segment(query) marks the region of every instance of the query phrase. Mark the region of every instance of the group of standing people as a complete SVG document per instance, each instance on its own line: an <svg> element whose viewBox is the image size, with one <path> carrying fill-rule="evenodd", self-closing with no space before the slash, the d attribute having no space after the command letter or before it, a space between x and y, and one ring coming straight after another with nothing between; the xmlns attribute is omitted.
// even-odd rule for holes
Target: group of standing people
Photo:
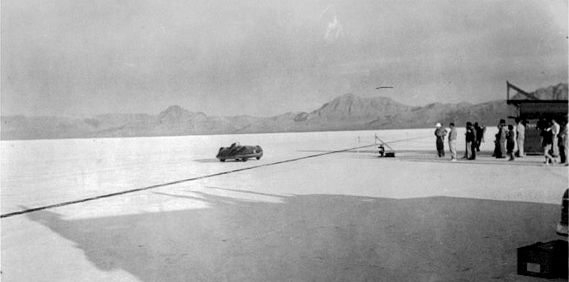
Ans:
<svg viewBox="0 0 569 282"><path fill-rule="evenodd" d="M558 163L568 165L567 155L569 147L568 142L568 124L566 118L561 126L555 119L539 121L537 126L541 133L543 151L545 158L545 164ZM506 125L506 121L502 119L499 121L497 134L495 136L493 157L500 159L508 157L510 161L514 161L516 157L524 158L525 154L524 148L525 144L526 128L527 122L519 118L515 118L515 125ZM484 141L484 136L487 128L476 123L467 122L465 135L466 147L463 159L476 160L476 152L480 152L480 146ZM457 161L457 155L456 144L458 136L454 123L449 123L449 131L443 127L442 123L437 123L436 128L434 133L436 137L436 145L438 157L445 157L445 152L444 143L446 135L448 134L448 143L451 156L451 161Z"/></svg>
<svg viewBox="0 0 569 282"><path fill-rule="evenodd" d="M476 152L480 150L481 143L484 142L484 136L486 128L481 126L477 122L473 124L470 122L466 122L466 132L465 136L466 144L465 153L462 159L475 160L476 158ZM437 152L438 152L438 157L445 157L444 142L445 137L448 132L448 138L449 150L451 154L451 161L457 161L457 154L456 145L458 134L454 123L449 124L449 131L446 130L441 123L437 123L435 131Z"/></svg>
<svg viewBox="0 0 569 282"><path fill-rule="evenodd" d="M554 118L550 120L541 120L538 124L538 129L540 129L540 134L542 142L542 146L546 165L558 163L569 165L567 158L568 148L568 123L566 118L561 126Z"/></svg>
<svg viewBox="0 0 569 282"><path fill-rule="evenodd" d="M525 154L523 150L523 146L525 138L525 122L518 118L516 120L516 126L510 125L506 125L505 119L501 119L497 127L499 132L495 135L494 148L494 152L492 156L498 158L496 159L506 158L506 154L508 156L510 161L514 161L516 156L523 158Z"/></svg>

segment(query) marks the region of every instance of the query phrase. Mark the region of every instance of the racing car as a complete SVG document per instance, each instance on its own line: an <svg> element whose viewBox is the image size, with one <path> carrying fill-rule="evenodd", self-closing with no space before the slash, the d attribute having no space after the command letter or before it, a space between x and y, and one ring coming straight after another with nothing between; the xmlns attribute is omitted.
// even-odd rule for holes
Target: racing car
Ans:
<svg viewBox="0 0 569 282"><path fill-rule="evenodd" d="M261 147L257 145L253 146L245 145L243 146L238 143L234 143L228 147L221 147L218 152L216 158L223 162L228 159L233 159L237 161L241 161L246 162L250 158L255 158L259 161L263 155L263 151Z"/></svg>

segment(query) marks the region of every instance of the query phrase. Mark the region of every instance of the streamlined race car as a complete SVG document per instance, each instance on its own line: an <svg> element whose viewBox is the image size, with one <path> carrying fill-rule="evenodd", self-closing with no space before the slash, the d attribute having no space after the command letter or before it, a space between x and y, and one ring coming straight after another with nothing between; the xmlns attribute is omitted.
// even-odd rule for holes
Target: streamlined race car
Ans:
<svg viewBox="0 0 569 282"><path fill-rule="evenodd" d="M246 145L242 146L238 143L234 143L229 147L222 147L220 148L216 157L222 162L228 159L234 159L238 162L240 160L244 162L251 158L256 158L258 161L263 155L263 151L261 147L257 145L258 146L250 146Z"/></svg>

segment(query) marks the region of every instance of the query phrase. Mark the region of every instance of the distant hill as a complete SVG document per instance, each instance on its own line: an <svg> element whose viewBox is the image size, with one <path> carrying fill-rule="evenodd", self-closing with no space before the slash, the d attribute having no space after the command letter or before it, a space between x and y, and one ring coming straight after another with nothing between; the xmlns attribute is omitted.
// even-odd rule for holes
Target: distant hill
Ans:
<svg viewBox="0 0 569 282"><path fill-rule="evenodd" d="M409 112L412 108L412 107L396 102L390 98L381 97L371 98L361 98L352 94L347 94L337 98L330 102L325 104L320 108L308 114L304 115L306 120L331 121L353 121L368 120L383 116ZM297 118L297 121L302 120L301 118Z"/></svg>
<svg viewBox="0 0 569 282"><path fill-rule="evenodd" d="M351 130L366 130L404 128L418 128L431 127L438 122L447 124L452 121L458 126L463 126L468 121L477 122L487 126L495 126L498 120L513 115L513 107L507 105L505 100L501 100L478 104L461 103L455 104L435 103L420 107L407 106L385 97L363 98L349 93L336 98L311 112L287 113L271 117L233 116L229 117L209 116L200 112L191 112L179 106L171 106L156 116L144 114L113 114L101 115L85 118L6 116L1 117L2 124L1 131L2 140L123 137L163 136L227 134L287 132ZM550 90L558 96L567 97L567 84L535 91L539 94Z"/></svg>

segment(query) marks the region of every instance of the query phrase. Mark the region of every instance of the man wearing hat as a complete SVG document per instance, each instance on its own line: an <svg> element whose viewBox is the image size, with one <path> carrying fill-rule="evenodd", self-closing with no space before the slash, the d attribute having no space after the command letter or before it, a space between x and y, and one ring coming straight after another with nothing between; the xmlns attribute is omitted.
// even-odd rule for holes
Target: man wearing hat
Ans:
<svg viewBox="0 0 569 282"><path fill-rule="evenodd" d="M496 134L497 150L496 154L495 155L496 158L505 158L506 152L506 140L507 128L506 123L504 119L500 119L500 121L498 125L498 133Z"/></svg>
<svg viewBox="0 0 569 282"><path fill-rule="evenodd" d="M447 133L446 129L442 127L442 123L437 123L436 126L435 133L434 133L436 137L436 146L438 154L438 157L443 157L445 156L444 147L444 140Z"/></svg>
<svg viewBox="0 0 569 282"><path fill-rule="evenodd" d="M466 129L465 138L466 144L465 153L463 158L466 159L471 160L475 160L476 158L476 131L471 122L467 122L466 125Z"/></svg>

